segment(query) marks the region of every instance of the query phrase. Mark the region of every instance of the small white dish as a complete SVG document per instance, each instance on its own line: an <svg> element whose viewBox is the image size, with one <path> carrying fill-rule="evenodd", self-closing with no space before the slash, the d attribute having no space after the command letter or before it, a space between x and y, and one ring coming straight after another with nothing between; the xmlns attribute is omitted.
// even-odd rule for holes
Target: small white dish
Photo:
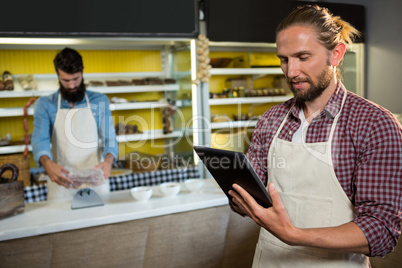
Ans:
<svg viewBox="0 0 402 268"><path fill-rule="evenodd" d="M141 186L139 187L135 187L131 189L131 194L134 199L138 201L144 201L149 199L152 195L153 191L151 187Z"/></svg>
<svg viewBox="0 0 402 268"><path fill-rule="evenodd" d="M160 190L163 195L167 197L176 196L180 191L180 183L172 182L168 182L160 184Z"/></svg>
<svg viewBox="0 0 402 268"><path fill-rule="evenodd" d="M202 179L188 179L183 183L185 183L185 187L191 192L195 192L200 190L203 186L204 184L204 180Z"/></svg>

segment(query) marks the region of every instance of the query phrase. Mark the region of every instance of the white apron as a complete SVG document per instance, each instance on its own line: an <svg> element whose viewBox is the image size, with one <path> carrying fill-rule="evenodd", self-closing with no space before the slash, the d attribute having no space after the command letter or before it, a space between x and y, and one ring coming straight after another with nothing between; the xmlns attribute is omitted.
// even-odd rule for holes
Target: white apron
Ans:
<svg viewBox="0 0 402 268"><path fill-rule="evenodd" d="M65 167L72 167L78 170L82 170L91 168L99 164L101 160L101 156L99 148L99 143L98 132L95 119L92 113L87 96L85 95L87 107L83 108L61 109L61 96L59 93L58 102L58 107L52 135L52 154L54 162ZM79 190L68 189L55 183L48 179L47 188L48 186L48 195L47 200L65 199L72 200L73 196ZM109 183L108 182L91 188L99 194L104 195L109 192Z"/></svg>
<svg viewBox="0 0 402 268"><path fill-rule="evenodd" d="M354 207L343 190L337 178L332 165L331 146L335 128L346 98L346 91L341 108L333 121L328 142L310 143L295 143L279 139L278 136L285 123L290 111L288 113L274 136L268 155L268 183L273 182L276 186L293 224L300 228L309 228L337 226L349 222L355 218L357 213ZM339 253L328 250L299 246L290 246L281 241L266 230L261 228L259 239L254 257L253 268L272 267L331 267L335 268L346 267L369 267L368 259L364 254L346 253Z"/></svg>

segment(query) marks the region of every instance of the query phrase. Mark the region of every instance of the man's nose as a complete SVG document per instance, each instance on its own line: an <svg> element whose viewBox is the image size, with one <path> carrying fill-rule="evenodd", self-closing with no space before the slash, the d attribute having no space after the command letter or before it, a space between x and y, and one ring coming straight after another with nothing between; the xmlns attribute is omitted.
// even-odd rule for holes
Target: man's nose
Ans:
<svg viewBox="0 0 402 268"><path fill-rule="evenodd" d="M294 78L298 76L299 76L300 72L299 64L295 61L293 60L289 60L288 64L287 77L290 78Z"/></svg>
<svg viewBox="0 0 402 268"><path fill-rule="evenodd" d="M72 89L76 87L76 85L75 81L69 81L67 84L69 89Z"/></svg>

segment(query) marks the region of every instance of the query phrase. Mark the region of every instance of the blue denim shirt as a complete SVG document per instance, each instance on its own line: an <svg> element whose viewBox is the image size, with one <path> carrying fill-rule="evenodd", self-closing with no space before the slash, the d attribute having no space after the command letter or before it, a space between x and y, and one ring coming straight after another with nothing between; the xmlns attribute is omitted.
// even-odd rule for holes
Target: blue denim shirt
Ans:
<svg viewBox="0 0 402 268"><path fill-rule="evenodd" d="M34 109L34 126L31 141L34 159L38 166L41 167L39 160L41 156L46 155L52 160L53 160L51 153L51 139L58 106L59 90L48 96L41 97L35 102ZM103 94L86 90L86 92L95 121L98 128L98 132L103 159L109 152L113 155L116 162L118 154L118 143L117 143L115 130L109 107L109 99ZM82 98L84 99L75 103L75 108L82 108L87 107L86 98ZM62 98L61 101L61 109L71 109L71 107L67 101Z"/></svg>

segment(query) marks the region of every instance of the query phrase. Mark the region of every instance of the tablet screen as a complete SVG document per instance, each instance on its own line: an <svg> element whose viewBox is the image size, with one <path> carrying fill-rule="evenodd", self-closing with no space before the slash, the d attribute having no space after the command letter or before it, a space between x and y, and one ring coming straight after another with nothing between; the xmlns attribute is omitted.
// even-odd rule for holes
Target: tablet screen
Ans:
<svg viewBox="0 0 402 268"><path fill-rule="evenodd" d="M272 206L268 191L259 178L255 171L246 157L243 153L239 152L223 150L200 146L194 146L195 151L218 184L230 200L233 198L228 194L229 190L233 190L232 185L235 183L239 185L243 188L262 206L266 208Z"/></svg>

